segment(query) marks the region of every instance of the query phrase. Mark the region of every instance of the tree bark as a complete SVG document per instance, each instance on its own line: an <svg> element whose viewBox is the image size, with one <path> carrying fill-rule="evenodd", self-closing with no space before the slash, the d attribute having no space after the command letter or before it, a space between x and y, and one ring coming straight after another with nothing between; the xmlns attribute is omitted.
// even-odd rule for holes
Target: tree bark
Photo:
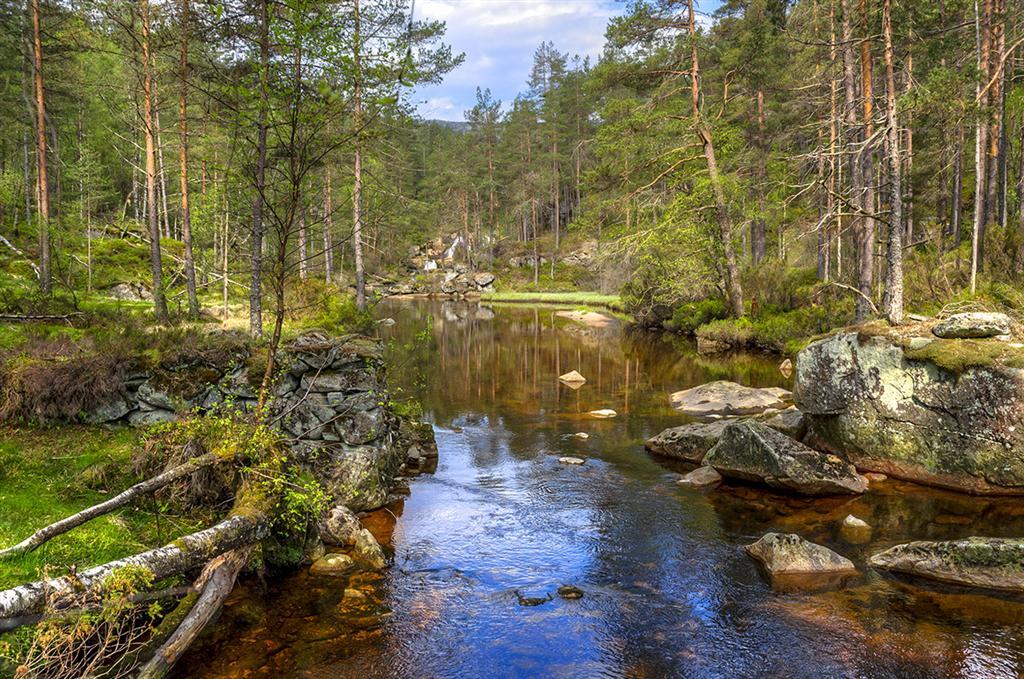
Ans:
<svg viewBox="0 0 1024 679"><path fill-rule="evenodd" d="M191 213L189 201L189 182L188 164L189 158L187 106L188 98L190 0L180 0L180 79L179 102L179 142L181 230L184 247L184 262L189 314L193 318L197 318L200 312L200 307L197 295L191 224Z"/></svg>
<svg viewBox="0 0 1024 679"><path fill-rule="evenodd" d="M11 547L0 551L0 559L31 552L52 539L88 522L93 519L110 513L133 502L138 498L152 493L199 470L212 466L223 460L216 453L208 453L191 460L135 485L107 500L49 525L33 533L30 537Z"/></svg>
<svg viewBox="0 0 1024 679"><path fill-rule="evenodd" d="M330 171L328 167L325 172L325 186L323 210L324 210L323 244L324 252L324 270L325 280L328 284L332 282L334 266L333 221L332 187Z"/></svg>
<svg viewBox="0 0 1024 679"><path fill-rule="evenodd" d="M358 310L365 310L366 306L365 272L363 256L362 229L363 216L362 193L363 189L362 146L363 104L362 98L361 31L360 0L353 0L354 10L354 18L353 59L355 78L353 93L354 156L353 170L354 175L352 199L353 203L353 250L356 290L356 302Z"/></svg>
<svg viewBox="0 0 1024 679"><path fill-rule="evenodd" d="M873 73L867 0L859 0L862 37L860 41L861 71L861 87L863 114L863 146L860 150L859 157L861 163L862 197L861 205L862 213L858 238L858 289L862 292L857 302L857 318L862 321L868 318L872 312L865 303L873 297L875 257L876 220L877 202L872 139L874 131L873 120L874 112Z"/></svg>
<svg viewBox="0 0 1024 679"><path fill-rule="evenodd" d="M260 17L260 72L259 76L260 99L257 123L257 155L255 173L255 193L253 205L250 264L251 273L249 297L250 307L250 334L254 337L263 337L262 308L262 282L264 229L263 216L266 184L265 180L267 151L267 120L269 101L270 38L269 33L269 0L261 0L259 5Z"/></svg>
<svg viewBox="0 0 1024 679"><path fill-rule="evenodd" d="M254 511L232 516L209 528L183 537L161 547L95 567L76 574L25 584L0 592L0 619L19 617L41 611L48 603L59 603L62 596L87 590L99 593L103 591L106 578L117 570L131 565L151 569L155 581L197 569L223 553L253 544L265 537L269 529L269 520L265 513Z"/></svg>
<svg viewBox="0 0 1024 679"><path fill-rule="evenodd" d="M892 325L899 325L903 319L903 260L902 256L904 227L902 221L902 160L900 152L900 133L896 108L896 86L895 82L891 6L892 0L883 0L882 16L884 51L886 119L886 154L889 166L890 196L891 208L887 226L888 238L886 290L886 317Z"/></svg>
<svg viewBox="0 0 1024 679"><path fill-rule="evenodd" d="M973 225L970 272L970 294L975 294L977 287L977 275L982 266L981 262L984 252L985 224L987 216L987 192L986 188L987 172L987 158L988 126L984 116L980 110L976 122L975 151L975 164L974 221ZM977 105L984 111L987 107L987 95L983 90L989 68L989 26L991 14L992 0L984 0L983 8L979 8L979 0L975 0L975 24L977 44L977 52L978 80L976 85L978 98Z"/></svg>
<svg viewBox="0 0 1024 679"><path fill-rule="evenodd" d="M43 59L41 39L39 0L30 0L33 30L33 53L36 125L37 187L38 208L37 212L39 245L39 282L42 293L49 296L52 292L51 258L49 232L49 196L46 131L46 110L44 84L42 70Z"/></svg>
<svg viewBox="0 0 1024 679"><path fill-rule="evenodd" d="M166 299L164 291L160 241L161 235L158 215L157 192L157 166L155 137L154 88L151 55L149 0L139 0L138 6L141 20L141 48L143 87L143 121L145 141L146 175L147 217L150 242L150 258L155 314L159 322L165 324L169 322Z"/></svg>
<svg viewBox="0 0 1024 679"><path fill-rule="evenodd" d="M691 43L691 87L693 122L701 142L715 199L716 215L724 258L725 284L729 309L733 317L740 318L745 315L742 287L739 277L738 268L732 242L733 238L732 222L721 181L711 133L700 114L700 69L696 41L696 30L694 6L694 0L688 0L688 27Z"/></svg>

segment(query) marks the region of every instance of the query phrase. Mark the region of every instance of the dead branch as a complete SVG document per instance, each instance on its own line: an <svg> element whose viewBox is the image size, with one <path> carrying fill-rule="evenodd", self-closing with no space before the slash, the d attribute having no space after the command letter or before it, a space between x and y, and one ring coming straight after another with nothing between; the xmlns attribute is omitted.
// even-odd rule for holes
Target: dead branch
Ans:
<svg viewBox="0 0 1024 679"><path fill-rule="evenodd" d="M249 545L225 553L210 562L203 570L194 587L201 593L186 616L168 639L146 664L142 666L137 675L138 679L161 679L168 674L175 664L219 611L233 588L238 574L248 561L254 546Z"/></svg>

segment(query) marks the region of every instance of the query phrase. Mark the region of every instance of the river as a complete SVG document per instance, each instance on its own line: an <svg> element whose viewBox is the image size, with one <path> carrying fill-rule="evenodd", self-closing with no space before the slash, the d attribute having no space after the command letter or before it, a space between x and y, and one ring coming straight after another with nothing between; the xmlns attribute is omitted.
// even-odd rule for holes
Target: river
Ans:
<svg viewBox="0 0 1024 679"><path fill-rule="evenodd" d="M264 584L252 578L239 584L216 625L183 660L175 676L205 678L244 677L824 677L1013 677L1024 674L1024 601L883 576L863 567L867 555L897 542L978 535L1024 536L1024 503L1020 499L976 498L889 481L859 498L804 500L731 483L708 493L679 488L674 482L685 468L651 457L642 440L684 419L669 408L668 393L718 378L756 386L787 385L774 359L752 356L702 359L682 340L626 332L618 323L595 329L558 317L552 307L477 306L425 301L388 301L377 312L397 322L380 330L388 343L390 378L398 399L417 398L436 432L441 457L435 471L411 479L409 497L369 516L365 522L394 554L394 566L382 574L357 574L347 580L315 579L303 573ZM854 559L862 573L842 589L813 593L775 593L741 548L770 530L798 533ZM851 512L875 527L869 543L851 546L838 537L839 522ZM585 591L581 600L552 599L536 606L522 606L518 597L547 598L565 583ZM576 369L589 380L577 391L560 384L556 375ZM600 421L585 414L597 408L613 408L619 417ZM580 467L559 463L566 454L586 459Z"/></svg>

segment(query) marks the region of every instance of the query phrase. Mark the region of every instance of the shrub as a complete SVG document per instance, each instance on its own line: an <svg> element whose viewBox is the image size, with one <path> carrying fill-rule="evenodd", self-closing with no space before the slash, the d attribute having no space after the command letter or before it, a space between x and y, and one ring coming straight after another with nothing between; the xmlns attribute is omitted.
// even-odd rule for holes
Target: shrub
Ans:
<svg viewBox="0 0 1024 679"><path fill-rule="evenodd" d="M667 329L689 335L694 334L700 327L713 321L727 318L728 314L724 301L718 298L710 298L686 303L676 308L670 320L665 323Z"/></svg>
<svg viewBox="0 0 1024 679"><path fill-rule="evenodd" d="M714 320L701 326L696 333L699 338L728 345L734 348L751 347L754 336L754 328L748 317L739 319L724 319Z"/></svg>

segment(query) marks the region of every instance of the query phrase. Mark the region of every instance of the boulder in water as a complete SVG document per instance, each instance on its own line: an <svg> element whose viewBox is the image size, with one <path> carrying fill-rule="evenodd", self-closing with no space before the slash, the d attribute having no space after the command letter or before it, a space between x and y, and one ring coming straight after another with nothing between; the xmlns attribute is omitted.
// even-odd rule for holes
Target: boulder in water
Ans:
<svg viewBox="0 0 1024 679"><path fill-rule="evenodd" d="M750 421L729 423L718 443L710 450L704 460L704 464L712 466L724 477L763 483L769 486L806 495L862 494L868 486L852 465L834 455L818 452L761 423Z"/></svg>
<svg viewBox="0 0 1024 679"><path fill-rule="evenodd" d="M868 523L857 517L851 514L844 519L840 527L839 534L844 541L850 544L863 544L871 540L872 528Z"/></svg>
<svg viewBox="0 0 1024 679"><path fill-rule="evenodd" d="M617 416L617 412L612 409L599 409L590 412L589 415L592 417L600 419L606 419L613 418Z"/></svg>
<svg viewBox="0 0 1024 679"><path fill-rule="evenodd" d="M581 458L570 456L559 457L559 462L563 464L572 465L581 465L585 463L585 460Z"/></svg>
<svg viewBox="0 0 1024 679"><path fill-rule="evenodd" d="M953 541L921 541L898 545L870 557L869 564L873 567L959 585L1007 591L1024 592L1024 539L1011 539L972 537Z"/></svg>
<svg viewBox="0 0 1024 679"><path fill-rule="evenodd" d="M754 388L727 381L717 381L671 394L670 401L673 408L685 414L697 417L758 415L769 409L781 410L789 406L792 396L790 392L781 388Z"/></svg>
<svg viewBox="0 0 1024 679"><path fill-rule="evenodd" d="M783 534L770 532L755 542L744 547L746 553L759 562L770 576L844 573L849 574L856 572L855 566L850 560L823 546L810 542L795 534Z"/></svg>
<svg viewBox="0 0 1024 679"><path fill-rule="evenodd" d="M724 420L706 423L692 423L667 429L646 441L645 446L648 451L658 455L678 459L696 464L700 463L708 451L717 443L729 422Z"/></svg>
<svg viewBox="0 0 1024 679"><path fill-rule="evenodd" d="M804 440L814 447L840 453L861 469L884 473L890 476L979 494L1024 494L1024 351L1006 343L993 340L936 339L922 348L915 349L891 329L868 325L859 332L844 332L809 344L797 357L794 394L808 427Z"/></svg>
<svg viewBox="0 0 1024 679"><path fill-rule="evenodd" d="M339 576L351 570L354 566L354 562L352 558L343 554L327 554L314 562L310 568L311 575L332 576Z"/></svg>
<svg viewBox="0 0 1024 679"><path fill-rule="evenodd" d="M790 407L764 421L766 425L790 437L798 440L802 438L806 431L806 427L803 415L799 409L794 406Z"/></svg>

